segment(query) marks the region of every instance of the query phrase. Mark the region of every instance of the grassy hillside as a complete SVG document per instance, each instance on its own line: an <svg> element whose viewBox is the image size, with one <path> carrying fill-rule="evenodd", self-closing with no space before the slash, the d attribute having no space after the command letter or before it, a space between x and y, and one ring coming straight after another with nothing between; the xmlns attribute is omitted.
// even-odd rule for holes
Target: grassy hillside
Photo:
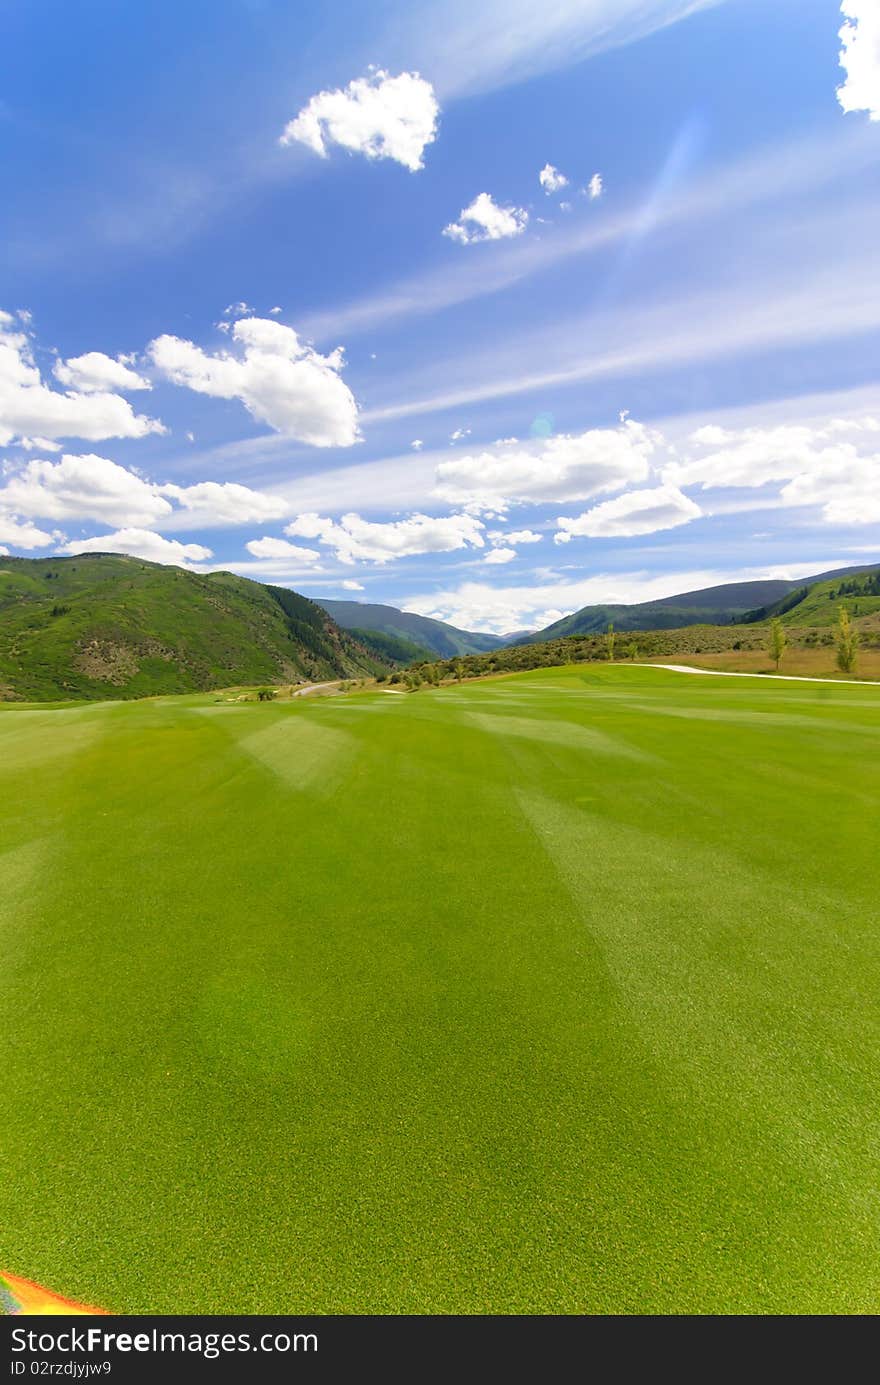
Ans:
<svg viewBox="0 0 880 1385"><path fill-rule="evenodd" d="M592 665L401 696L365 692L318 703L218 705L211 695L57 710L0 708L0 1017L6 1038L0 1094L0 1265L73 1296L123 1312L874 1314L880 1297L879 965L877 943L880 689L688 677L660 670Z"/></svg>
<svg viewBox="0 0 880 1385"><path fill-rule="evenodd" d="M777 616L788 626L800 627L813 626L829 626L837 623L841 607L846 607L851 616L858 619L880 612L880 567L860 574L802 585L772 606L760 608L745 618L760 621Z"/></svg>
<svg viewBox="0 0 880 1385"><path fill-rule="evenodd" d="M0 560L0 698L48 699L133 697L204 689L238 683L271 683L330 678L381 671L387 664L339 629L321 608L287 589L267 587L224 572L205 576L120 555L91 554L68 558Z"/></svg>
<svg viewBox="0 0 880 1385"><path fill-rule="evenodd" d="M684 593L650 602L631 605L596 605L583 608L541 630L515 640L517 644L540 643L568 636L601 632L613 623L616 630L622 632L678 628L697 624L722 625L763 618L793 594L811 584L864 571L864 567L852 567L795 582L775 579L730 584ZM824 624L830 622L823 619L800 622L806 624Z"/></svg>
<svg viewBox="0 0 880 1385"><path fill-rule="evenodd" d="M358 642L371 651L387 665L399 668L434 658L434 651L422 645L418 645L407 639L378 630L352 628L348 631Z"/></svg>
<svg viewBox="0 0 880 1385"><path fill-rule="evenodd" d="M617 662L661 659L693 661L694 656L726 655L717 665L728 669L773 672L774 664L766 653L768 625L766 621L742 625L689 625L675 630L658 629L615 632L614 657ZM579 663L608 661L609 654L607 637L605 633L569 636L539 643L509 646L486 654L434 660L415 666L410 675L431 682L453 678L467 678ZM783 672L816 674L825 677L839 677L835 655L835 634L833 626L798 626L782 616L789 643L783 658ZM880 677L880 612L860 616L854 620L861 640L856 672L867 678Z"/></svg>
<svg viewBox="0 0 880 1385"><path fill-rule="evenodd" d="M501 646L504 642L501 637L479 632L467 632L435 619L401 611L393 607L380 604L333 600L321 600L317 602L328 611L337 625L350 631L375 631L402 638L424 648L441 657L484 652Z"/></svg>

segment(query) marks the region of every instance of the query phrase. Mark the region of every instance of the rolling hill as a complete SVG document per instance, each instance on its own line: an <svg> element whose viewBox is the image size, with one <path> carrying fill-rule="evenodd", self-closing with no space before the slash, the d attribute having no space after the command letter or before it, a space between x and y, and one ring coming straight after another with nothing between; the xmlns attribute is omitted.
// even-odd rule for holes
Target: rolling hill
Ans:
<svg viewBox="0 0 880 1385"><path fill-rule="evenodd" d="M569 636L602 632L613 622L616 631L676 629L698 624L727 625L749 618L763 618L790 594L818 583L876 570L863 565L831 571L795 581L774 579L728 584L679 594L649 602L630 605L596 605L585 607L536 632L510 641L514 644L535 644Z"/></svg>
<svg viewBox="0 0 880 1385"><path fill-rule="evenodd" d="M880 567L852 574L837 574L829 580L818 580L800 586L775 603L746 613L741 619L746 624L778 617L787 625L798 627L830 625L837 622L841 605L845 606L855 620L880 612Z"/></svg>
<svg viewBox="0 0 880 1385"><path fill-rule="evenodd" d="M506 641L501 637L481 632L464 631L438 620L403 611L388 605L338 600L319 600L315 602L324 608L342 629L362 632L375 631L400 638L430 651L433 655L446 658L461 655L483 653L502 646Z"/></svg>
<svg viewBox="0 0 880 1385"><path fill-rule="evenodd" d="M196 691L238 684L277 683L368 675L387 670L390 662L340 629L323 609L289 589L267 586L224 572L203 575L122 555L90 554L65 558L0 560L0 700L46 700L123 698Z"/></svg>

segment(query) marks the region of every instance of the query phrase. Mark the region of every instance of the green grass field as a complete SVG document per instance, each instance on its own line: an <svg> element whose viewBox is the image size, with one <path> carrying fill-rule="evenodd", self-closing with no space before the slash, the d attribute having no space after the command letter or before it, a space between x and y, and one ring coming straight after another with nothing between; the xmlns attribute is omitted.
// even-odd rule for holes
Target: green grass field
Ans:
<svg viewBox="0 0 880 1385"><path fill-rule="evenodd" d="M0 982L4 1043L0 1111L0 1265L78 1298L130 1312L364 1312L875 1313L880 1305L880 688L696 677L646 668L574 666L403 696L376 692L288 705L218 705L212 696L0 712Z"/></svg>

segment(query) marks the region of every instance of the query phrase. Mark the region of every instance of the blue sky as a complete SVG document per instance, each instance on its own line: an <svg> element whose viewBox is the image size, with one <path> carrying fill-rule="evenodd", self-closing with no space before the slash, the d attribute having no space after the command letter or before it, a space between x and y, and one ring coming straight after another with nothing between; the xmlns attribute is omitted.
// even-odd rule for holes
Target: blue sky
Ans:
<svg viewBox="0 0 880 1385"><path fill-rule="evenodd" d="M212 6L35 0L0 5L3 262L0 272L0 548L27 556L110 548L202 569L222 567L319 596L384 601L482 630L533 629L592 600L638 600L744 575L801 575L827 566L880 560L880 5L868 0L705 0L420 0L356 3L214 0Z"/></svg>

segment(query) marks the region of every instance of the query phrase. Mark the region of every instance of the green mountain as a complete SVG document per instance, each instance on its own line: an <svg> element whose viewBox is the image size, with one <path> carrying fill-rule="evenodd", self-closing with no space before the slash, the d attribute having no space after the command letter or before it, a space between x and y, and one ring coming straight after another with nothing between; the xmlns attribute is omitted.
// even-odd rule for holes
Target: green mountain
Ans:
<svg viewBox="0 0 880 1385"><path fill-rule="evenodd" d="M834 576L829 580L818 580L801 585L774 604L749 611L741 618L744 623L752 623L778 617L787 625L795 627L834 625L838 620L841 606L845 606L851 616L856 619L880 612L880 567L851 574L845 572Z"/></svg>
<svg viewBox="0 0 880 1385"><path fill-rule="evenodd" d="M386 671L390 661L363 647L313 602L287 589L263 585L225 572L203 575L122 555L90 554L64 558L36 559L0 558L0 698L33 700L122 698L194 691L240 684L322 681Z"/></svg>
<svg viewBox="0 0 880 1385"><path fill-rule="evenodd" d="M400 636L390 634L384 631L355 628L351 628L348 633L385 663L395 667L401 668L436 657L435 651L423 645L419 645Z"/></svg>
<svg viewBox="0 0 880 1385"><path fill-rule="evenodd" d="M650 602L628 605L596 605L586 607L538 631L510 642L516 644L542 643L567 636L604 632L612 622L616 631L676 629L698 624L723 625L762 619L771 614L795 592L805 592L816 583L829 582L874 570L861 566L845 568L796 581L776 579L727 584L680 594ZM805 624L830 622L815 621L810 617Z"/></svg>
<svg viewBox="0 0 880 1385"><path fill-rule="evenodd" d="M446 658L460 655L482 653L502 646L505 642L502 638L485 633L464 631L438 620L402 611L386 605L337 600L318 600L318 604L328 611L337 625L348 631L376 631L401 638L430 651L433 655Z"/></svg>

